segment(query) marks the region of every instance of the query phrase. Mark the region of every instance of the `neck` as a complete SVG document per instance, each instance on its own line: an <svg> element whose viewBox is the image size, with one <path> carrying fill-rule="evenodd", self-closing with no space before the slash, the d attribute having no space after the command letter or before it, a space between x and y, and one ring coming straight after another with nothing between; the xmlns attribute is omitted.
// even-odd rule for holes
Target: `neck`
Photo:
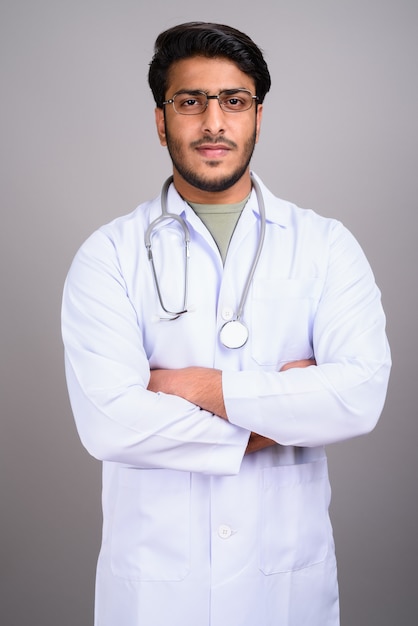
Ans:
<svg viewBox="0 0 418 626"><path fill-rule="evenodd" d="M252 186L249 169L245 173L236 183L227 189L222 191L210 191L202 190L188 183L178 172L174 167L173 174L174 184L178 192L187 202L199 204L233 204L241 202L248 196L251 191Z"/></svg>

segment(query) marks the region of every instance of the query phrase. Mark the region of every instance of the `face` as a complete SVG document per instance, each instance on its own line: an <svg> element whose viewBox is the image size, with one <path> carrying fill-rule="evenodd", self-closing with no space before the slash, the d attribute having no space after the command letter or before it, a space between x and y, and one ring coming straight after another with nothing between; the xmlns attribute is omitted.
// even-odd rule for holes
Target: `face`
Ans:
<svg viewBox="0 0 418 626"><path fill-rule="evenodd" d="M219 203L240 201L248 194L251 187L249 172L249 165L255 144L258 140L263 105L252 106L249 110L237 113L225 112L220 108L218 100L209 100L205 111L197 115L182 115L175 112L172 104L165 105L164 110L156 108L156 123L161 144L168 148L173 164L174 182L179 193L188 200L196 202ZM183 90L192 91L199 90L211 95L217 95L220 91L237 88L247 89L255 95L255 85L253 79L239 69L235 63L225 58L210 59L203 57L193 57L175 62L170 70L166 99Z"/></svg>

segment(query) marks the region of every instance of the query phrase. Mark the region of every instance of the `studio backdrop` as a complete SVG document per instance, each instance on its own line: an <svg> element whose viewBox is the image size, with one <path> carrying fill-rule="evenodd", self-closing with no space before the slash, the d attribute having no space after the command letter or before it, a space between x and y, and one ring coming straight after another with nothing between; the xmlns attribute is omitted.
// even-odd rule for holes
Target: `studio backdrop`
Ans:
<svg viewBox="0 0 418 626"><path fill-rule="evenodd" d="M418 144L417 113L418 3L414 0L292 0L226 1L56 0L4 0L0 6L1 125L1 258L0 585L0 623L6 626L92 626L95 566L100 542L100 463L89 457L79 443L65 387L60 322L60 305L64 279L76 250L93 230L157 194L170 171L170 162L156 135L152 99L146 80L156 34L177 23L194 20L226 22L248 33L262 47L272 75L273 87L266 99L261 137L252 166L276 195L342 221L356 236L368 256L382 292L394 364L386 406L376 430L368 436L328 447L333 496L331 512L335 531L341 593L342 626L411 626L418 612L416 583L417 541L418 412L416 399L417 307L417 148Z"/></svg>

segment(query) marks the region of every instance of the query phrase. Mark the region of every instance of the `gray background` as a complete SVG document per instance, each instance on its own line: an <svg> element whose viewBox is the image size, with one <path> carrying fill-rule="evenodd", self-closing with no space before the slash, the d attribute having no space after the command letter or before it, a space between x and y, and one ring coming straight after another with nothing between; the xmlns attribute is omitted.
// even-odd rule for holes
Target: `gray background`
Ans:
<svg viewBox="0 0 418 626"><path fill-rule="evenodd" d="M254 168L276 194L342 220L355 234L369 257L383 294L394 365L387 403L380 423L372 435L329 447L334 496L332 510L339 562L343 626L400 626L415 623L417 612L417 527L418 430L416 400L417 307L417 101L418 3L414 0L259 0L255 3L234 0L143 2L136 0L2 0L0 20L1 104L1 278L0 623L5 626L88 626L92 624L94 573L100 538L100 464L89 457L79 442L71 415L64 382L59 320L62 285L74 252L93 229L157 194L170 168L164 149L158 145L146 76L155 36L168 26L193 19L223 21L244 30L264 49L274 82L266 103L261 141L256 150Z"/></svg>

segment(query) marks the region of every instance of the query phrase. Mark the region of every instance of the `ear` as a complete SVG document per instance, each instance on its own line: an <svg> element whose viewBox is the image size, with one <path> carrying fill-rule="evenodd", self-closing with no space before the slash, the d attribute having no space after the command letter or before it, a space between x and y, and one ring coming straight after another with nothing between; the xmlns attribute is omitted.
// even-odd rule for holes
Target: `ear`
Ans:
<svg viewBox="0 0 418 626"><path fill-rule="evenodd" d="M263 110L263 104L259 104L257 107L256 128L256 143L258 142L260 134L261 129L261 125Z"/></svg>
<svg viewBox="0 0 418 626"><path fill-rule="evenodd" d="M155 112L155 118L158 136L159 136L160 143L163 147L167 145L166 139L165 126L164 109L156 107Z"/></svg>

